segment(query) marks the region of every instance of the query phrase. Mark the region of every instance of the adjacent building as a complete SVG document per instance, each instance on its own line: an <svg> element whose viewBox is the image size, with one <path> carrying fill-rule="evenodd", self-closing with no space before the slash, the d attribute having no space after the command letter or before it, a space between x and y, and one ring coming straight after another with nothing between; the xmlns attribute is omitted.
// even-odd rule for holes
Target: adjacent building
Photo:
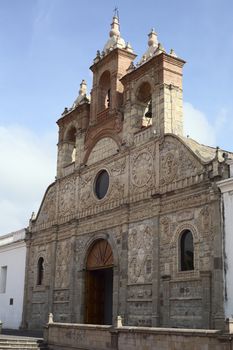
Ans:
<svg viewBox="0 0 233 350"><path fill-rule="evenodd" d="M94 76L90 98L87 94L86 81L82 81L78 97L71 108L66 108L57 122L59 131L56 181L47 188L36 218L31 221L26 241L27 247L26 277L23 326L31 328L42 327L47 320L48 313L52 312L56 322L112 324L119 314L125 325L200 328L223 328L225 315L224 279L223 228L221 217L221 195L216 183L229 177L228 156L222 150L202 145L183 135L182 86L182 72L184 61L172 50L167 54L153 29L149 34L148 47L144 55L135 63L136 56L131 46L120 35L118 18L114 15L109 37L102 51L98 51L90 68Z"/></svg>
<svg viewBox="0 0 233 350"><path fill-rule="evenodd" d="M233 160L227 160L230 168L230 177L217 183L222 195L222 206L221 206L223 230L223 240L224 268L224 298L225 302L224 305L225 313L225 317L232 319L233 317L233 259L232 255L233 241Z"/></svg>
<svg viewBox="0 0 233 350"><path fill-rule="evenodd" d="M4 328L17 329L20 327L22 320L24 287L26 254L25 233L25 229L17 231L0 237L0 319L2 322Z"/></svg>

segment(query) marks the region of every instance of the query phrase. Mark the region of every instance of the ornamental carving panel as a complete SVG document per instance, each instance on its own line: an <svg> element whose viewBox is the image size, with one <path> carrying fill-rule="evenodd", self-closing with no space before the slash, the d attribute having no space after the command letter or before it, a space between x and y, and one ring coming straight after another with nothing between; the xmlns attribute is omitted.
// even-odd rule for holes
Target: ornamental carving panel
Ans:
<svg viewBox="0 0 233 350"><path fill-rule="evenodd" d="M200 212L198 220L198 225L200 230L204 235L212 232L212 222L211 211L208 205L207 205L203 207L203 208Z"/></svg>
<svg viewBox="0 0 233 350"><path fill-rule="evenodd" d="M153 236L151 227L145 224L141 224L136 226L137 227L129 229L128 242L128 269L129 273L128 275L129 283L135 284L136 283L141 283L150 282L152 277L152 252Z"/></svg>
<svg viewBox="0 0 233 350"><path fill-rule="evenodd" d="M64 241L58 242L56 256L56 260L55 279L55 288L68 288L69 286L69 282L70 252L70 242L66 240L67 241Z"/></svg>
<svg viewBox="0 0 233 350"><path fill-rule="evenodd" d="M37 224L41 224L55 220L56 214L56 187L54 184L47 192L44 199L43 203L38 216L37 223Z"/></svg>
<svg viewBox="0 0 233 350"><path fill-rule="evenodd" d="M165 183L169 183L173 181L176 178L178 166L177 161L174 154L170 152L168 152L163 161L163 165L164 179Z"/></svg>
<svg viewBox="0 0 233 350"><path fill-rule="evenodd" d="M93 203L92 190L93 192L92 185L92 175L88 174L90 175L85 175L81 178L80 185L80 204L81 206L86 208L90 207Z"/></svg>
<svg viewBox="0 0 233 350"><path fill-rule="evenodd" d="M70 179L68 179L62 182L60 188L60 192L59 211L59 215L64 216L70 215L74 213L74 207L75 209L74 200L74 193L75 189L74 182L74 178Z"/></svg>
<svg viewBox="0 0 233 350"><path fill-rule="evenodd" d="M160 219L160 230L161 240L168 243L170 239L171 224L171 220L167 217L166 216Z"/></svg>
<svg viewBox="0 0 233 350"><path fill-rule="evenodd" d="M115 200L122 199L124 196L124 184L121 183L119 179L116 179L111 185L111 187L109 197L111 200Z"/></svg>
<svg viewBox="0 0 233 350"><path fill-rule="evenodd" d="M132 165L131 175L131 179L134 185L138 187L142 187L148 184L148 183L152 176L153 172L153 159L151 153L147 151L141 151L141 152L133 156Z"/></svg>
<svg viewBox="0 0 233 350"><path fill-rule="evenodd" d="M125 157L123 158L118 160L113 163L113 165L111 165L111 172L112 176L117 176L123 174L125 171L126 163L126 159Z"/></svg>
<svg viewBox="0 0 233 350"><path fill-rule="evenodd" d="M196 159L188 148L187 148L181 143L175 139L174 140L170 140L160 145L160 158L161 180L160 179L161 185L169 184L173 182L179 180L191 177L196 175L202 172L203 168L200 162Z"/></svg>

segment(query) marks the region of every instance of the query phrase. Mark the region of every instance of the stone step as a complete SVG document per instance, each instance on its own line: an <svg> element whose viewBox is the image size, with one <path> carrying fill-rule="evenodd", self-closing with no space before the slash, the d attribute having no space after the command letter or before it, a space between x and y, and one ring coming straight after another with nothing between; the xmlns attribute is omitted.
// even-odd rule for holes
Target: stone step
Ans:
<svg viewBox="0 0 233 350"><path fill-rule="evenodd" d="M36 340L38 339L33 340L29 339L16 338L12 338L4 337L5 338L0 338L0 350L4 349L19 350L33 350L37 349L44 350L48 350L48 348L46 344L44 343L42 339Z"/></svg>
<svg viewBox="0 0 233 350"><path fill-rule="evenodd" d="M20 344L16 345L8 344L0 344L0 348L1 350L4 349L9 349L14 350L12 349L23 350L36 350L34 349L43 350L48 350L48 347L46 346L38 346L28 345Z"/></svg>

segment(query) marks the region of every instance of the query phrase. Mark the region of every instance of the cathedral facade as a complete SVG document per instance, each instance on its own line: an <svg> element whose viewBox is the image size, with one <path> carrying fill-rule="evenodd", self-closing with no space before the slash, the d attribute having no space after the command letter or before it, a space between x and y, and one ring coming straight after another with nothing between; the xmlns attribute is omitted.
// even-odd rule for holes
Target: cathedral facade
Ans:
<svg viewBox="0 0 233 350"><path fill-rule="evenodd" d="M154 30L149 33L148 47L142 58L135 64L136 57L130 44L126 43L120 35L118 17L114 16L109 38L102 52L98 51L90 69L93 73L93 82L90 98L87 94L86 82L82 81L78 97L70 109L66 108L58 121L59 133L56 181L47 188L37 216L31 220L27 236L27 262L23 323L24 327L33 328L42 327L47 321L48 313L53 313L54 321L67 323L113 324L117 317L121 315L124 325L199 328L222 328L224 320L223 232L221 223L220 194L216 182L228 177L228 167L225 154L221 150L201 145L183 134L182 89L182 69L185 61L177 57L173 50L168 54L160 43Z"/></svg>

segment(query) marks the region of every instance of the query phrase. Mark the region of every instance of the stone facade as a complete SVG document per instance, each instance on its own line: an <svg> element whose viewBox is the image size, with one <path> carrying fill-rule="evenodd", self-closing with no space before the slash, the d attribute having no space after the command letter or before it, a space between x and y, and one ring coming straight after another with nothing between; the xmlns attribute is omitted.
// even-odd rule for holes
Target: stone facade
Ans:
<svg viewBox="0 0 233 350"><path fill-rule="evenodd" d="M123 42L118 29L118 19L114 17L109 42L102 53L98 52L91 69L93 73L93 83L90 100L86 94L85 81L81 83L79 97L71 109L66 109L58 121L59 132L57 172L56 181L48 187L36 218L31 220L27 241L27 273L24 309L24 327L39 328L47 321L48 312L52 312L57 322L85 322L87 257L93 244L99 240L106 240L111 247L113 255L113 303L112 320L121 314L125 325L200 328L223 328L224 316L222 233L220 206L220 194L215 182L228 176L228 166L221 150L201 145L193 140L182 135L183 122L182 105L182 67L185 62L176 56L172 50L169 55L156 40L154 31L149 36L149 49L137 66L132 63L136 57L131 47ZM191 232L193 243L193 268L182 270L181 261L181 237L185 231ZM104 170L109 174L109 185L105 195L100 200L95 192L98 175ZM38 283L38 262L41 257L43 262L43 283Z"/></svg>

